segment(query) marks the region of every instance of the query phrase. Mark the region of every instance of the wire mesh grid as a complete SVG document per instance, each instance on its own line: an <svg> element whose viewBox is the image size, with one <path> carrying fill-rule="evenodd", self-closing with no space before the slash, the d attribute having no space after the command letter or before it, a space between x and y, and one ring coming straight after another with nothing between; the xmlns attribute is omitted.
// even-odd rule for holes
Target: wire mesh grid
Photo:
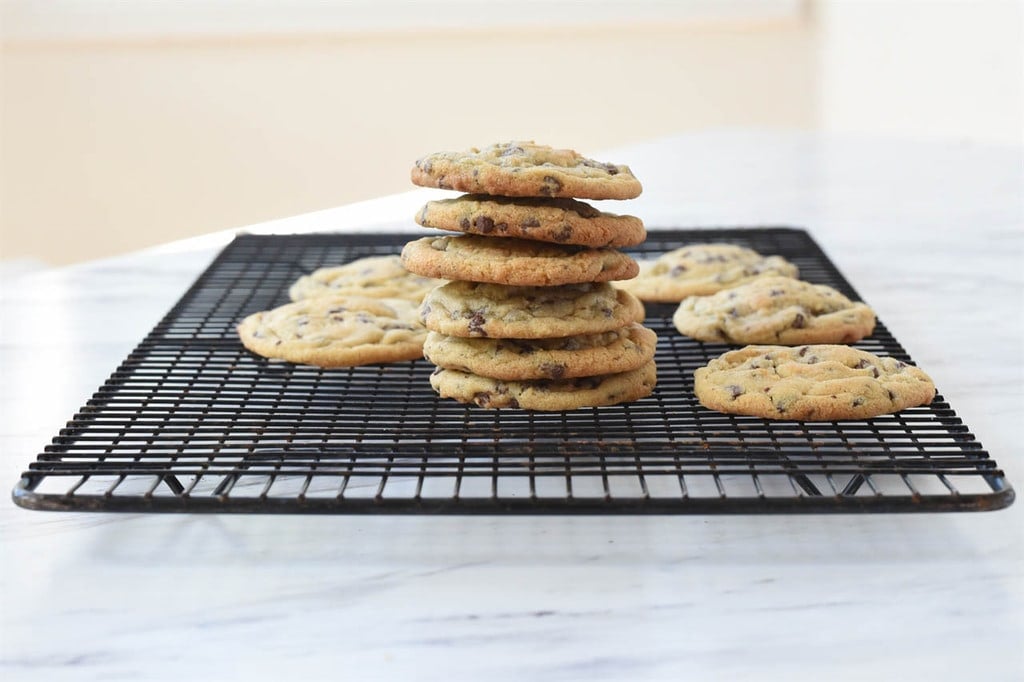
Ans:
<svg viewBox="0 0 1024 682"><path fill-rule="evenodd" d="M681 337L671 325L672 306L650 305L646 324L658 333L658 385L652 396L630 404L555 413L514 410L488 411L437 398L427 380L433 368L426 360L330 370L268 361L244 350L233 331L243 316L287 302L287 288L301 273L365 256L397 253L404 242L421 235L322 235L239 236L218 258L31 465L13 490L16 503L32 509L69 510L377 513L693 513L937 511L998 509L1013 502L1013 490L996 464L940 394L932 404L868 420L802 423L718 414L701 407L692 393L692 371L729 348ZM691 242L725 241L788 257L808 281L830 285L857 299L857 294L806 232L789 228L657 230L633 254L648 257ZM881 321L872 336L856 347L911 362Z"/></svg>

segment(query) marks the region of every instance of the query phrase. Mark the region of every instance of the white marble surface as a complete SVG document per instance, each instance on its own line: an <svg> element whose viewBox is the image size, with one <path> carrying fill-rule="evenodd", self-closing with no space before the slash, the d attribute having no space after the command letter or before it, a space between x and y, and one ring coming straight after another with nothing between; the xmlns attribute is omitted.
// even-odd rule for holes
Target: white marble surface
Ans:
<svg viewBox="0 0 1024 682"><path fill-rule="evenodd" d="M5 680L220 679L679 680L746 679L1018 680L1024 678L1024 502L1000 512L944 515L665 517L277 517L39 513L17 509L6 496L0 504L0 678ZM787 224L806 226L923 367L1021 491L1024 487L1020 439L1024 339L1024 158L1019 149L788 134L720 132L654 141L603 155L630 164L645 184L645 195L629 207L651 226ZM9 489L31 459L199 273L228 236L219 234L106 261L24 275L4 273L0 305L0 482ZM423 198L425 190L256 227L255 231L399 229Z"/></svg>

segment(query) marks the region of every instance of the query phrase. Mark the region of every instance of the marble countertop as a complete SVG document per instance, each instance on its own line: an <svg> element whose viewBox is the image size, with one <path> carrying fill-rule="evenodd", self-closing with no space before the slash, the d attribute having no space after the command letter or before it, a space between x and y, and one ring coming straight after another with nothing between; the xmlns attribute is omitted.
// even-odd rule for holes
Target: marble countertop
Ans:
<svg viewBox="0 0 1024 682"><path fill-rule="evenodd" d="M580 517L261 516L46 513L21 510L5 497L0 504L0 677L6 680L219 679L677 680L682 679L935 679L1016 680L1024 678L1024 503L991 513L807 516ZM1015 428L1024 404L1024 160L1021 150L976 145L758 132L716 132L656 140L594 155L630 164L645 185L644 195L629 207L650 226L796 225L807 228L936 384L1015 484L1024 491L1022 452ZM4 277L0 299L0 480L10 489L27 464L169 307L230 237L228 231L98 262ZM254 232L405 230L429 190L418 191L256 226Z"/></svg>

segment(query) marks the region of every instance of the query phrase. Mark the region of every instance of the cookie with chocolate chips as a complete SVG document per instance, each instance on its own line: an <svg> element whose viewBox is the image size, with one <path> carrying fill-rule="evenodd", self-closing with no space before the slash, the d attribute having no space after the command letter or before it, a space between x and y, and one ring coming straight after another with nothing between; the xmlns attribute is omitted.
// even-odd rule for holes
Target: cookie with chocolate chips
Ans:
<svg viewBox="0 0 1024 682"><path fill-rule="evenodd" d="M556 149L530 141L501 143L459 152L447 151L430 154L416 161L411 173L412 182L417 185L499 196L606 199L631 199L640 195L642 187L628 167L589 159L570 149Z"/></svg>
<svg viewBox="0 0 1024 682"><path fill-rule="evenodd" d="M430 331L424 345L424 356L437 366L502 380L558 379L617 373L634 370L653 361L658 335L639 324L632 324L620 329L602 333L547 339L503 339L450 337Z"/></svg>
<svg viewBox="0 0 1024 682"><path fill-rule="evenodd" d="M359 296L375 298L401 298L419 303L430 290L445 282L411 273L403 267L399 254L361 258L342 265L320 268L310 274L301 277L289 288L289 295L292 301L325 296Z"/></svg>
<svg viewBox="0 0 1024 682"><path fill-rule="evenodd" d="M655 259L640 261L640 271L637 277L618 285L644 301L659 302L680 302L687 297L707 295L745 283L759 277L769 275L780 275L794 278L798 276L798 268L779 256L764 256L751 249L731 244L717 243L688 245L666 253Z"/></svg>
<svg viewBox="0 0 1024 682"><path fill-rule="evenodd" d="M520 286L546 286L627 279L635 276L638 269L636 262L624 253L609 248L591 249L580 247L559 245L520 239L495 239L478 235L427 237L407 243L402 252L402 264L410 271L422 276L464 281L487 282Z"/></svg>
<svg viewBox="0 0 1024 682"><path fill-rule="evenodd" d="M508 381L484 377L453 369L437 368L429 380L440 396L490 409L509 408L548 411L558 411L617 404L637 400L650 395L656 384L655 362L649 362L640 368L622 373L557 380L551 379Z"/></svg>
<svg viewBox="0 0 1024 682"><path fill-rule="evenodd" d="M611 331L644 319L644 307L635 297L606 283L586 283L547 287L519 287L499 284L453 281L435 289L427 295L420 309L421 320L428 329L450 336L529 339L562 337Z"/></svg>
<svg viewBox="0 0 1024 682"><path fill-rule="evenodd" d="M798 347L770 346L750 346L723 354L694 372L694 392L702 405L715 411L780 420L818 421L866 419L912 407L930 404L936 394L933 382L922 370L890 357L881 357L843 345L807 345Z"/></svg>
<svg viewBox="0 0 1024 682"><path fill-rule="evenodd" d="M428 202L416 215L416 222L424 227L496 237L520 238L546 242L594 247L620 248L642 243L647 235L641 219L628 215L618 215L600 211L586 203L570 199L532 198L511 198L476 194Z"/></svg>
<svg viewBox="0 0 1024 682"><path fill-rule="evenodd" d="M423 344L427 331L418 319L416 304L408 300L360 297L320 297L286 304L275 309L255 313L245 318L236 329L245 348L263 357L322 367L339 367L417 359L422 357Z"/></svg>
<svg viewBox="0 0 1024 682"><path fill-rule="evenodd" d="M773 276L757 278L748 283L707 296L692 296L682 302L673 317L673 323L682 334L706 342L739 344L772 344L789 345L835 343L853 343L871 334L875 324L875 314L866 304L852 301L831 287L813 284L786 277Z"/></svg>

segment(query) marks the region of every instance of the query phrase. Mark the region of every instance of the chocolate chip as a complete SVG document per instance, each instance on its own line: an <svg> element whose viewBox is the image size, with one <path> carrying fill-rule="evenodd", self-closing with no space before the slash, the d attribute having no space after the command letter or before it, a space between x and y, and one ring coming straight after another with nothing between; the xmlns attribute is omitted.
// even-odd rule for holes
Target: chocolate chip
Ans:
<svg viewBox="0 0 1024 682"><path fill-rule="evenodd" d="M469 330L471 334L482 336L487 336L486 331L481 327L486 323L486 319L482 312L477 311L472 314L472 316L469 321Z"/></svg>
<svg viewBox="0 0 1024 682"><path fill-rule="evenodd" d="M540 193L544 196L554 196L561 192L563 185L556 177L548 175L543 178L544 186L540 189Z"/></svg>
<svg viewBox="0 0 1024 682"><path fill-rule="evenodd" d="M604 170L611 175L615 175L619 173L618 169L614 164L608 163L604 163L585 158L581 160L581 164L587 167Z"/></svg>
<svg viewBox="0 0 1024 682"><path fill-rule="evenodd" d="M490 217L484 216L479 216L474 221L474 227L482 233L485 234L490 233L494 228L494 221Z"/></svg>
<svg viewBox="0 0 1024 682"><path fill-rule="evenodd" d="M520 405L517 399L513 398L511 398L509 402L509 407L510 407L514 409L520 409Z"/></svg>
<svg viewBox="0 0 1024 682"><path fill-rule="evenodd" d="M504 233L508 231L508 226L507 222L503 222L495 224L495 229L496 229L500 232Z"/></svg>
<svg viewBox="0 0 1024 682"><path fill-rule="evenodd" d="M896 396L894 392L891 390L887 391L890 401L895 401Z"/></svg>
<svg viewBox="0 0 1024 682"><path fill-rule="evenodd" d="M521 228L531 228L540 226L540 221L535 217L531 217L521 222Z"/></svg>
<svg viewBox="0 0 1024 682"><path fill-rule="evenodd" d="M806 320L803 314L797 313L792 323L792 327L798 329L804 328L806 325Z"/></svg>
<svg viewBox="0 0 1024 682"><path fill-rule="evenodd" d="M516 155L525 155L525 151L523 148L516 145L512 145L507 148L502 152L500 156L504 157Z"/></svg>
<svg viewBox="0 0 1024 682"><path fill-rule="evenodd" d="M681 265L676 265L671 268L669 272L669 276L676 277L683 273L687 271L686 267L680 264Z"/></svg>
<svg viewBox="0 0 1024 682"><path fill-rule="evenodd" d="M725 387L729 392L731 396L734 400L744 393L744 389L737 385L729 385Z"/></svg>
<svg viewBox="0 0 1024 682"><path fill-rule="evenodd" d="M801 357L805 356L808 351L808 346L802 346L798 352L798 355Z"/></svg>
<svg viewBox="0 0 1024 682"><path fill-rule="evenodd" d="M470 220L469 219L464 217L460 221L460 227L464 230L468 230L471 226Z"/></svg>
<svg viewBox="0 0 1024 682"><path fill-rule="evenodd" d="M784 290L775 288L774 288L770 290L769 295L772 297L776 297L781 296L784 294Z"/></svg>
<svg viewBox="0 0 1024 682"><path fill-rule="evenodd" d="M541 364L539 368L542 373L546 376L553 379L561 379L564 377L566 369L566 365L562 363L545 362Z"/></svg>
<svg viewBox="0 0 1024 682"><path fill-rule="evenodd" d="M491 393L486 391L478 392L473 395L473 402L480 407L487 408L490 404L493 397Z"/></svg>
<svg viewBox="0 0 1024 682"><path fill-rule="evenodd" d="M535 350L528 342L525 342L509 339L505 341L511 346L511 349L519 355L531 355Z"/></svg>
<svg viewBox="0 0 1024 682"><path fill-rule="evenodd" d="M613 312L611 308L606 307L601 309L601 311L605 317L609 319L613 317Z"/></svg>
<svg viewBox="0 0 1024 682"><path fill-rule="evenodd" d="M856 407L862 405L866 402L865 398L861 397L856 397L852 402L852 406Z"/></svg>
<svg viewBox="0 0 1024 682"><path fill-rule="evenodd" d="M728 311L728 315L731 317L738 317L738 313L737 309L734 307Z"/></svg>
<svg viewBox="0 0 1024 682"><path fill-rule="evenodd" d="M560 242L565 242L569 240L572 236L573 232L573 228L569 225L564 225L554 236L555 239Z"/></svg>

